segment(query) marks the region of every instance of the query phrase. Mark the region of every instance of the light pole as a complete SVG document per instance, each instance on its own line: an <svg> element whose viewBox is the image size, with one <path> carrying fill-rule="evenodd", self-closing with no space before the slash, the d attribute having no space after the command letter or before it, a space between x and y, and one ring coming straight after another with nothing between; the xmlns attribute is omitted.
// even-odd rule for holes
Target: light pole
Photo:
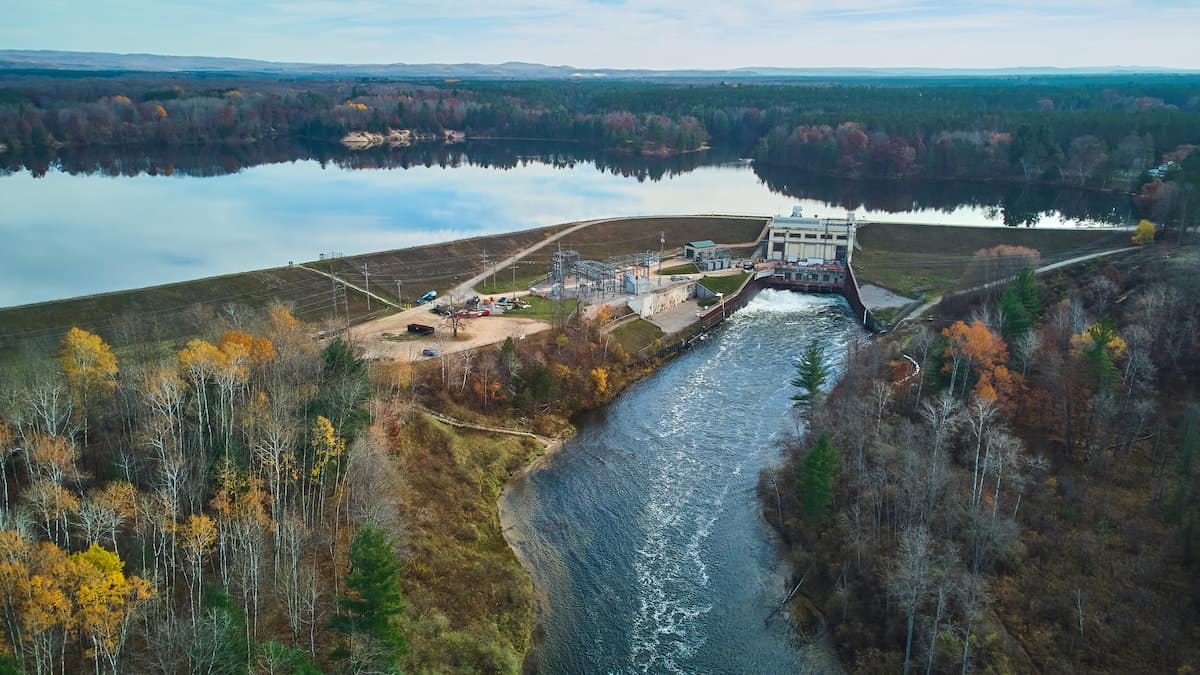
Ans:
<svg viewBox="0 0 1200 675"><path fill-rule="evenodd" d="M716 293L722 311L722 315L723 321L725 318L725 313L723 301L724 293L720 292Z"/></svg>

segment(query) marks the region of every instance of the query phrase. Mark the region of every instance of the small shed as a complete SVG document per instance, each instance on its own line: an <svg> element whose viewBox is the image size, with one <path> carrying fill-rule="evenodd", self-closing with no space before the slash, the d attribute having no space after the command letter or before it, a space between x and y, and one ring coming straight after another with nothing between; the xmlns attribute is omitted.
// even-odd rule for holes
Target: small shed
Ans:
<svg viewBox="0 0 1200 675"><path fill-rule="evenodd" d="M716 250L716 244L711 240L700 240L686 243L684 247L685 258L691 260L703 260L709 258L714 257Z"/></svg>

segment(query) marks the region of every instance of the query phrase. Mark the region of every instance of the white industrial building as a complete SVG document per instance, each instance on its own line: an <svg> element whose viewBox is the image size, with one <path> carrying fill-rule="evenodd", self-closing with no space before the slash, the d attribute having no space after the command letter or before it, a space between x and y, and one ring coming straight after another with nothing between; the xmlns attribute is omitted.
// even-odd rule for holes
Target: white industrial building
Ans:
<svg viewBox="0 0 1200 675"><path fill-rule="evenodd" d="M803 216L800 206L795 206L790 216L774 216L769 225L764 255L765 259L791 263L838 261L847 265L851 260L854 245L855 224L853 219L837 220Z"/></svg>

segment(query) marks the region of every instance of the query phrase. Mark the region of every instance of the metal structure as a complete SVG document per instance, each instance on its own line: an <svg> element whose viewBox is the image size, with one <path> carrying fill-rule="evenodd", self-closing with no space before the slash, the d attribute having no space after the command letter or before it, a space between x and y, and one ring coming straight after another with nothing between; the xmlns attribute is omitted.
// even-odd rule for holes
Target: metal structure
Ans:
<svg viewBox="0 0 1200 675"><path fill-rule="evenodd" d="M550 284L557 284L561 289L565 284L566 278L574 274L576 266L579 261L580 257L578 252L573 250L560 250L552 254L549 278Z"/></svg>
<svg viewBox="0 0 1200 675"><path fill-rule="evenodd" d="M621 269L609 263L589 260L578 260L575 264L575 275L579 280L579 289L580 295L592 294L603 295L616 295L619 288L618 280L621 273Z"/></svg>

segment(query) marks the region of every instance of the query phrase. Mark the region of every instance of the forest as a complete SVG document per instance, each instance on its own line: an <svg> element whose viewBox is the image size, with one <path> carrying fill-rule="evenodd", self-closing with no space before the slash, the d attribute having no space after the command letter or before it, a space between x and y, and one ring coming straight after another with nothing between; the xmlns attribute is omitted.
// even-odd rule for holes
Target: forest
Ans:
<svg viewBox="0 0 1200 675"><path fill-rule="evenodd" d="M1190 75L1005 78L905 78L870 80L751 82L529 82L391 81L376 79L275 79L249 75L106 73L42 73L33 71L0 73L0 148L37 164L64 147L248 145L280 138L335 142L351 130L382 132L390 128L435 134L444 130L463 131L468 138L532 139L569 142L639 156L665 156L711 147L756 159L764 165L848 178L997 180L1129 191L1153 178L1148 172L1183 157L1200 139L1200 79Z"/></svg>
<svg viewBox="0 0 1200 675"><path fill-rule="evenodd" d="M1194 250L1169 246L1148 222L1134 236L1141 250L1041 279L1030 273L1038 252L981 249L969 275L1012 280L988 291L945 298L931 320L852 348L844 374L830 392L822 385L830 375L822 353L810 349L796 366L797 414L809 431L788 443L788 463L759 482L764 515L784 537L801 591L792 609L804 631L831 634L843 663L856 672L1191 672L1200 662L1200 589L1195 582L1200 553L1200 434L1197 257Z"/></svg>
<svg viewBox="0 0 1200 675"><path fill-rule="evenodd" d="M264 313L218 318L193 337L112 347L104 336L73 328L54 343L36 343L0 371L0 475L4 490L0 521L0 672L306 673L311 672L519 672L532 636L532 586L500 532L495 503L506 478L545 449L542 442L516 436L477 433L445 424L445 416L553 436L569 432L569 415L604 402L649 369L599 333L611 313L587 321L563 308L554 315L554 330L517 342L416 363L365 362L340 338L313 341L316 326L301 323L281 304Z"/></svg>

